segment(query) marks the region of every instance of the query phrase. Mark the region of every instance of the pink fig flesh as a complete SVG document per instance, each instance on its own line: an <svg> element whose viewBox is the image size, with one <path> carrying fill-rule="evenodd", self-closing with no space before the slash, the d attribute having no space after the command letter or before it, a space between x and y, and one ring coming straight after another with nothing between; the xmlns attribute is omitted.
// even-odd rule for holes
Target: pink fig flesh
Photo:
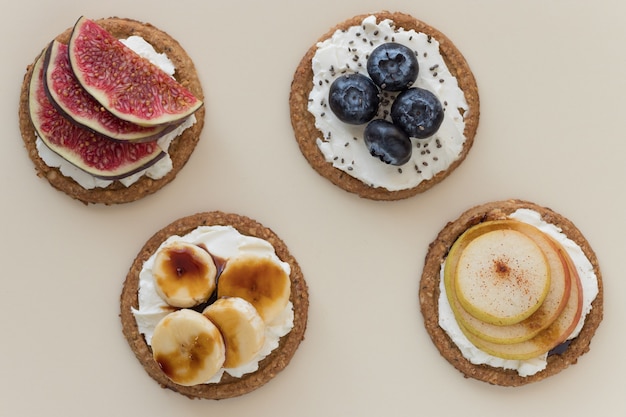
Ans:
<svg viewBox="0 0 626 417"><path fill-rule="evenodd" d="M44 86L51 102L60 113L79 125L114 140L148 141L155 140L168 131L167 126L144 127L121 119L107 110L86 91L77 80L70 66L68 46L55 40L48 47L44 62Z"/></svg>
<svg viewBox="0 0 626 417"><path fill-rule="evenodd" d="M46 146L72 164L86 172L98 178L114 180L124 178L151 166L166 155L155 142L136 143L130 142L116 142L76 125L68 120L57 111L46 95L43 83L43 56L39 56L34 66L29 88L29 104L30 116L38 136Z"/></svg>
<svg viewBox="0 0 626 417"><path fill-rule="evenodd" d="M151 126L177 122L189 116L202 106L202 102L183 86L152 63L137 54L104 29L94 22L83 17L76 22L69 43L69 51L70 61L73 71L83 88L108 110L120 118L144 126Z"/></svg>

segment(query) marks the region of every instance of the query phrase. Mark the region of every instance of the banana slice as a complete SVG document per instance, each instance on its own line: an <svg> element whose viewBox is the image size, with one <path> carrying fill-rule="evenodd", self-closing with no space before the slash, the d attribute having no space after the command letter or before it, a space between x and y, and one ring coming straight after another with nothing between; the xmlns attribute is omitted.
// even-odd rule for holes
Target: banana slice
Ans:
<svg viewBox="0 0 626 417"><path fill-rule="evenodd" d="M235 368L251 361L261 349L265 340L265 324L253 305L240 297L226 297L217 300L205 309L202 314L209 318L219 329L224 339L226 350L224 368Z"/></svg>
<svg viewBox="0 0 626 417"><path fill-rule="evenodd" d="M219 371L225 360L225 345L219 329L205 316L193 310L187 309L182 309L165 316L155 327L151 345L154 358L163 372L174 382L180 385L189 386L200 384L207 381Z"/></svg>
<svg viewBox="0 0 626 417"><path fill-rule="evenodd" d="M239 257L229 259L219 279L217 291L218 298L225 297L240 297L251 303L256 309L263 320L267 324L271 323L286 307L290 296L291 283L288 274L277 262L270 258L250 255L244 255Z"/></svg>
<svg viewBox="0 0 626 417"><path fill-rule="evenodd" d="M216 288L216 280L217 270L213 258L207 251L196 245L181 241L175 241L164 246L159 250L155 258L153 270L156 292L171 306L184 308L192 307L207 301Z"/></svg>

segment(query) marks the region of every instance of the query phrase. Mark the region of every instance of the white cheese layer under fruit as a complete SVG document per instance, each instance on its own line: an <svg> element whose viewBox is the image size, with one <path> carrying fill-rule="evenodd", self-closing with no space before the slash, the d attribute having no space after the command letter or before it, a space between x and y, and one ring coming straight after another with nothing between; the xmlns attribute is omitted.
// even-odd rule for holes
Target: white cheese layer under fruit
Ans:
<svg viewBox="0 0 626 417"><path fill-rule="evenodd" d="M186 235L182 236L175 235L170 237L160 245L159 249L145 262L139 276L138 309L132 309L140 333L144 335L147 344L150 345L154 329L159 321L174 310L158 294L156 290L152 270L156 253L162 247L174 241L182 241L203 246L213 255L226 261L240 255L253 255L267 258L279 265L288 276L291 270L290 265L280 260L276 254L273 246L268 242L262 239L241 234L231 226L201 226ZM251 361L236 368L223 368L206 383L215 383L220 381L224 372L234 377L239 377L257 370L259 362L273 351L278 346L280 338L289 333L293 327L294 314L293 305L290 301L281 314L272 322L267 324L265 330L265 343L255 358Z"/></svg>
<svg viewBox="0 0 626 417"><path fill-rule="evenodd" d="M37 136L36 145L40 158L50 167L58 168L64 176L72 178L85 189L105 188L115 181L97 178L73 165L47 147ZM119 40L141 56L149 60L172 77L176 69L174 65L165 53L157 53L152 46L139 35ZM172 168L172 161L168 153L154 164L147 168L117 181L128 187L145 175L152 179L157 180L165 176ZM174 130L163 136L157 142L158 146L167 153L171 142L185 130L195 124L196 118L192 115Z"/></svg>
<svg viewBox="0 0 626 417"><path fill-rule="evenodd" d="M543 370L547 365L547 353L539 357L528 360L512 360L504 359L490 355L480 350L469 341L459 327L447 298L443 278L445 262L441 266L440 279L440 294L438 302L439 306L439 324L453 341L460 350L463 356L473 364L484 364L494 367L516 370L519 375L523 377L532 375ZM575 338L580 332L584 324L587 314L591 311L592 303L599 291L597 278L592 265L580 247L563 233L558 227L543 220L538 212L528 209L519 209L508 217L532 225L553 238L562 245L573 261L579 275L583 292L583 300L582 313L578 323L568 340Z"/></svg>
<svg viewBox="0 0 626 417"><path fill-rule="evenodd" d="M317 50L312 60L313 77L313 87L309 95L308 111L315 116L315 126L324 135L316 141L327 162L372 187L383 187L391 191L413 188L422 182L445 170L460 156L466 139L464 135L465 119L469 114L469 108L463 92L459 87L457 80L449 71L440 53L437 40L423 33L396 28L391 20L384 20L377 24L375 15L363 19L362 25L351 27L345 31L338 30L328 39L317 44ZM418 77L413 86L426 89L435 94L445 110L444 120L437 133L426 139L411 138L413 149L411 160L401 167L389 165L371 156L363 140L363 133L366 125L351 125L341 122L333 113L328 105L328 96L330 87L335 78L346 73L359 73L368 76L366 65L369 54L377 46L390 41L402 44L417 52L419 70ZM385 92L376 118L390 119L390 110L393 99L398 93Z"/></svg>

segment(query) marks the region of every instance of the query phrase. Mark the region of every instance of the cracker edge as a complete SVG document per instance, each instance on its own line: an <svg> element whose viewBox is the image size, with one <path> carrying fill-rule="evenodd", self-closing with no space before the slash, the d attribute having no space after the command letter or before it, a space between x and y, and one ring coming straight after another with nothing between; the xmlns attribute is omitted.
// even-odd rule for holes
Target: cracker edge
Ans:
<svg viewBox="0 0 626 417"><path fill-rule="evenodd" d="M21 135L30 158L34 164L37 176L44 178L56 189L85 204L101 204L108 205L133 202L153 193L172 181L187 162L198 142L204 126L205 112L205 105L195 111L197 122L172 141L169 152L173 165L172 170L161 179L154 180L144 176L127 188L117 181L105 188L85 189L72 179L63 175L58 168L50 167L40 158L35 145L36 138L35 131L30 118L28 106L28 90L35 60L27 66L22 85L18 112ZM126 18L111 17L94 21L99 24L119 38L138 34L151 43L157 52L165 52L173 62L176 68L175 78L198 98L204 102L204 95L194 63L178 42L165 32L149 24ZM69 28L54 39L67 44L73 28Z"/></svg>
<svg viewBox="0 0 626 417"><path fill-rule="evenodd" d="M431 26L407 14L396 12L380 11L382 12L358 15L335 26L322 36L309 48L296 69L291 86L289 101L291 122L300 150L310 164L319 174L344 190L372 200L398 200L407 198L423 192L440 182L456 169L466 157L473 144L480 117L480 103L476 81L465 58L447 36ZM308 97L313 85L312 59L317 48L317 43L329 38L335 31L361 24L362 20L371 15L375 15L378 21L390 18L397 26L408 30L412 29L430 35L439 42L442 55L451 72L457 79L459 85L465 94L469 107L469 112L464 132L466 139L460 156L448 169L437 174L429 180L425 180L413 188L395 191L390 191L382 187L372 187L336 168L326 161L322 153L317 146L316 140L323 135L316 129L314 116L307 111Z"/></svg>
<svg viewBox="0 0 626 417"><path fill-rule="evenodd" d="M308 288L296 259L291 255L285 243L270 229L247 217L218 211L199 213L178 219L154 234L145 244L134 260L125 280L120 298L121 318L123 333L135 355L146 371L161 387L170 389L190 398L212 399L216 400L236 397L258 389L272 379L287 366L304 337L308 319ZM291 294L290 298L294 307L294 326L290 333L280 339L279 346L260 362L258 371L236 378L225 375L220 383L187 387L173 383L161 370L152 356L151 350L138 330L135 319L131 311L131 307L138 308L138 295L139 273L145 261L155 252L162 242L172 235L183 235L202 225L231 225L241 233L265 239L273 245L279 258L290 265Z"/></svg>
<svg viewBox="0 0 626 417"><path fill-rule="evenodd" d="M597 257L586 239L577 227L569 220L551 209L523 200L514 199L483 204L469 209L453 222L449 222L440 232L435 240L430 244L420 282L419 291L420 307L426 330L442 356L466 377L476 379L494 385L514 387L540 381L559 372L576 363L579 357L589 351L591 340L603 318L603 282ZM441 265L454 241L468 228L478 223L505 216L521 208L535 210L541 214L542 219L561 228L563 233L579 245L592 265L598 280L598 294L592 303L592 309L587 316L581 332L570 344L568 348L562 355L549 355L547 367L536 374L526 377L519 376L515 370L507 370L486 365L474 365L464 358L460 351L438 323L439 273Z"/></svg>

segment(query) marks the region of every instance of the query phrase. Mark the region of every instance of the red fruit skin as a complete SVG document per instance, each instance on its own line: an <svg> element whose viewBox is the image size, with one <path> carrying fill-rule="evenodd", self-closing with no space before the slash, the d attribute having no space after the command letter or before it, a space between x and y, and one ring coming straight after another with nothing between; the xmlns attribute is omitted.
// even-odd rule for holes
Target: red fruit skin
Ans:
<svg viewBox="0 0 626 417"><path fill-rule="evenodd" d="M122 141L153 141L175 128L176 125L148 127L142 126L120 119L107 110L84 89L76 78L71 68L69 57L69 50L67 45L53 40L48 47L44 61L44 87L50 101L61 114L82 127L89 129L110 139Z"/></svg>
<svg viewBox="0 0 626 417"><path fill-rule="evenodd" d="M29 107L31 119L38 136L51 150L82 170L98 178L110 180L125 178L150 166L166 155L164 151L160 149L156 142L137 143L129 142L116 142L75 125L60 114L51 103L46 94L43 83L43 56L40 56L35 64L29 88Z"/></svg>
<svg viewBox="0 0 626 417"><path fill-rule="evenodd" d="M147 60L137 54L104 29L91 20L81 17L74 26L69 43L69 54L72 70L85 90L107 109L121 119L145 126L152 126L179 122L198 110L203 103L181 84Z"/></svg>

